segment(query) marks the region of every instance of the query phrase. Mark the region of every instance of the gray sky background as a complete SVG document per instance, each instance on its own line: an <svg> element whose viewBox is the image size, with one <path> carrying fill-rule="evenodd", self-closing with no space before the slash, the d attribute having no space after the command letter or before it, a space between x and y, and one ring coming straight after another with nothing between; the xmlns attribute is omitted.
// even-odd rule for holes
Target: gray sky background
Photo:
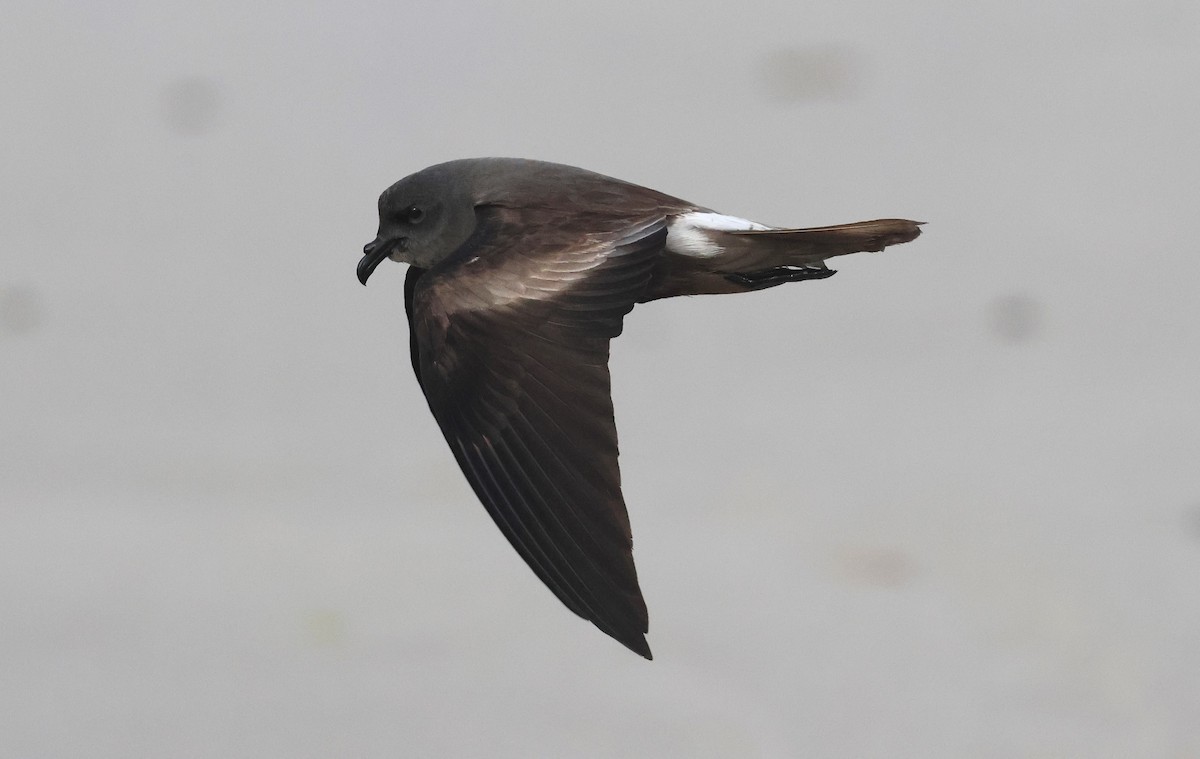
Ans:
<svg viewBox="0 0 1200 759"><path fill-rule="evenodd" d="M1200 163L1200 6L1190 0L849 3L301 3L17 2L0 9L0 756L18 757L732 757L1191 757L1200 755L1200 255L1194 231ZM896 215L930 222L921 240L884 253L838 260L838 277L736 298L696 298L639 306L612 352L623 470L656 661L643 662L561 607L505 543L463 482L410 375L401 298L403 267L385 263L364 290L353 277L361 246L375 235L375 196L399 177L443 159L510 154L577 164L769 224L817 225Z"/></svg>

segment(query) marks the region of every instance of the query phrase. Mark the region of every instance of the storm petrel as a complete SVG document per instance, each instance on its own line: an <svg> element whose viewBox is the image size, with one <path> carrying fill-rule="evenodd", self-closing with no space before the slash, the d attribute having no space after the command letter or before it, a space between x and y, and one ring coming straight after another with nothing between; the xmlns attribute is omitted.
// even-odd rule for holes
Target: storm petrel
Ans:
<svg viewBox="0 0 1200 759"><path fill-rule="evenodd" d="M885 219L805 229L778 228L731 216L649 189L575 167L524 159L484 158L451 161L426 168L395 183L380 195L378 236L366 246L356 274L363 284L385 258L409 264L404 289L412 365L429 405L465 477L500 530L533 571L569 609L648 660L648 616L633 562L631 530L621 487L608 364L610 341L621 333L624 317L639 303L672 296L747 292L834 275L825 259L911 241L921 233L916 221Z"/></svg>

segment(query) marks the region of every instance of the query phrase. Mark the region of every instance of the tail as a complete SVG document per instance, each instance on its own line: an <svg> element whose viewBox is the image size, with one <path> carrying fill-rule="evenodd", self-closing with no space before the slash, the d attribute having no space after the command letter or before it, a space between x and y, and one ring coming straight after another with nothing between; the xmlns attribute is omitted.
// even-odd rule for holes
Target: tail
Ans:
<svg viewBox="0 0 1200 759"><path fill-rule="evenodd" d="M882 219L831 226L797 229L775 229L747 222L752 228L736 228L689 224L680 227L679 245L673 245L669 234L667 243L668 255L655 274L645 300L688 294L730 293L763 289L788 282L826 278L836 273L824 265L826 259L858 252L878 252L889 246L912 241L921 234L920 222L898 219Z"/></svg>
<svg viewBox="0 0 1200 759"><path fill-rule="evenodd" d="M910 242L920 235L920 222L898 219L882 219L831 226L800 229L739 230L712 233L715 242L723 248L722 263L733 265L736 270L752 270L784 265L800 266L820 263L829 258L859 252L878 252L890 245Z"/></svg>

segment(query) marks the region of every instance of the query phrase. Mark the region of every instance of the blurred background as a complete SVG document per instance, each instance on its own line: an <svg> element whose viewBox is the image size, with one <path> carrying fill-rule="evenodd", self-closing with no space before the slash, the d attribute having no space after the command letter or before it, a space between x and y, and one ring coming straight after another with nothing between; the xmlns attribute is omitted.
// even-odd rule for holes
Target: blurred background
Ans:
<svg viewBox="0 0 1200 759"><path fill-rule="evenodd" d="M1200 168L1200 6L1191 0L950 2L507 3L16 2L0 10L0 749L2 757L1200 757L1200 251L1193 236ZM735 298L678 299L638 307L612 352L625 484L656 661L643 661L561 607L503 540L462 479L410 375L402 301L403 266L384 263L366 289L353 276L362 246L376 234L375 197L394 180L434 162L481 154L532 157L580 165L769 224L807 226L898 216L928 221L922 239L884 253L837 259L838 277Z"/></svg>

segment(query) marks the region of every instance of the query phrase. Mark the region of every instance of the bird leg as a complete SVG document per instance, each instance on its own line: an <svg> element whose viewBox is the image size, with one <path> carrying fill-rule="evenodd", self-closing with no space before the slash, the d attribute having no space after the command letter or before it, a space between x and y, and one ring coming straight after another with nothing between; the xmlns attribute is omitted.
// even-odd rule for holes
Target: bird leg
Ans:
<svg viewBox="0 0 1200 759"><path fill-rule="evenodd" d="M744 272L727 274L726 279L750 290L760 290L776 286L785 283L828 278L837 272L824 266L790 266L786 265L752 272Z"/></svg>

